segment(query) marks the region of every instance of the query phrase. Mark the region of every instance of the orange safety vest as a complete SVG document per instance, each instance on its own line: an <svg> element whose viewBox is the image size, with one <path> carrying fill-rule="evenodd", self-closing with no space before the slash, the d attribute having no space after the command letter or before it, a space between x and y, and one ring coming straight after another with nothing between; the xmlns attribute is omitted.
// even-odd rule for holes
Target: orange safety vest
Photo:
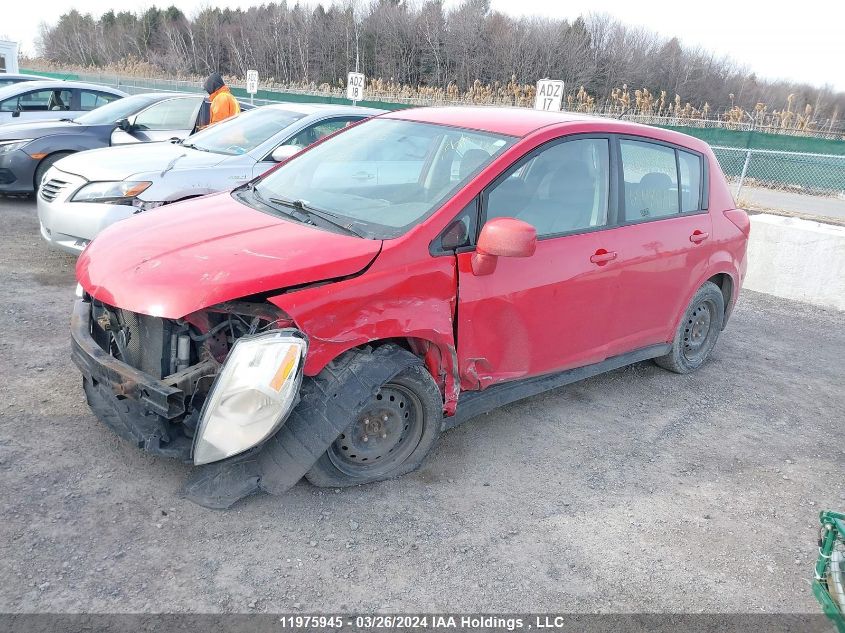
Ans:
<svg viewBox="0 0 845 633"><path fill-rule="evenodd" d="M228 87L224 85L220 88L210 95L211 104L210 109L210 117L209 126L241 113L239 104L230 91Z"/></svg>

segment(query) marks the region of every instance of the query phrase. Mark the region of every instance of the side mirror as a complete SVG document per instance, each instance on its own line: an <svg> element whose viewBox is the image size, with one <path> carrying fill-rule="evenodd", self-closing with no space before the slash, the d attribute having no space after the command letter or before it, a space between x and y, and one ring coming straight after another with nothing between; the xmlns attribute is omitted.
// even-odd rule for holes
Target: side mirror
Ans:
<svg viewBox="0 0 845 633"><path fill-rule="evenodd" d="M303 148L298 145L281 145L271 152L271 157L274 162L283 162L301 151Z"/></svg>
<svg viewBox="0 0 845 633"><path fill-rule="evenodd" d="M117 121L116 123L116 127L126 132L128 132L132 127L128 119L124 118Z"/></svg>
<svg viewBox="0 0 845 633"><path fill-rule="evenodd" d="M14 118L18 118L19 116L20 118L21 112L20 110L16 110L12 112L12 117Z"/></svg>
<svg viewBox="0 0 845 633"><path fill-rule="evenodd" d="M537 235L535 227L521 220L515 218L501 217L488 221L481 230L476 248L476 252L472 258L472 271L477 276L491 274L495 269L498 257L529 257L536 251Z"/></svg>

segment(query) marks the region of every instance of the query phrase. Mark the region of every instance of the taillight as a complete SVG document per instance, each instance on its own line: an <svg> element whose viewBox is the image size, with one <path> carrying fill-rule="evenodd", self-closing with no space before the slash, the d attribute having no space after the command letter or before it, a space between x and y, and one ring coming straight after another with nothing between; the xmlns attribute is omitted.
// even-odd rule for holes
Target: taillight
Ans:
<svg viewBox="0 0 845 633"><path fill-rule="evenodd" d="M747 213L741 209L729 209L724 212L724 214L744 235L748 236L750 233L750 220Z"/></svg>

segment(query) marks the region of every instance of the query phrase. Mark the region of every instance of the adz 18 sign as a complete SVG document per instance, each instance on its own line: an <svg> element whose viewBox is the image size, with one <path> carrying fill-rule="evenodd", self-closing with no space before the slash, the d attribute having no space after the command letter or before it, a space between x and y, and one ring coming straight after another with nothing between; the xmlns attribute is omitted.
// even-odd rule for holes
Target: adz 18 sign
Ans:
<svg viewBox="0 0 845 633"><path fill-rule="evenodd" d="M354 101L361 101L364 97L364 91L365 77L363 73L349 72L347 82L347 99Z"/></svg>
<svg viewBox="0 0 845 633"><path fill-rule="evenodd" d="M538 81L537 85L534 108L539 110L550 111L560 111L564 92L564 82L560 80L543 79Z"/></svg>
<svg viewBox="0 0 845 633"><path fill-rule="evenodd" d="M247 93L253 95L258 92L258 88L259 78L257 70L248 70L246 76L246 89Z"/></svg>

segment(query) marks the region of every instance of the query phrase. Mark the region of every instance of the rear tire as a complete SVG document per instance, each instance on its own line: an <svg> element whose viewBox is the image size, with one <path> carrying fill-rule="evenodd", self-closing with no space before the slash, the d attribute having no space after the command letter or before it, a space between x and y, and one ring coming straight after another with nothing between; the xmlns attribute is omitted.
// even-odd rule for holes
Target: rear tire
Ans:
<svg viewBox="0 0 845 633"><path fill-rule="evenodd" d="M74 152L57 152L46 157L40 162L35 171L34 180L34 193L37 194L44 176L53 164L59 160L73 153Z"/></svg>
<svg viewBox="0 0 845 633"><path fill-rule="evenodd" d="M724 298L721 289L713 283L708 281L701 286L692 299L677 329L670 354L653 359L657 365L670 371L681 374L691 373L703 365L715 346L723 325L725 312Z"/></svg>
<svg viewBox="0 0 845 633"><path fill-rule="evenodd" d="M443 415L442 396L432 377L421 364L408 367L382 386L356 413L342 433L306 474L308 481L319 487L346 487L394 478L412 471L419 467L425 457L434 448L441 431Z"/></svg>

